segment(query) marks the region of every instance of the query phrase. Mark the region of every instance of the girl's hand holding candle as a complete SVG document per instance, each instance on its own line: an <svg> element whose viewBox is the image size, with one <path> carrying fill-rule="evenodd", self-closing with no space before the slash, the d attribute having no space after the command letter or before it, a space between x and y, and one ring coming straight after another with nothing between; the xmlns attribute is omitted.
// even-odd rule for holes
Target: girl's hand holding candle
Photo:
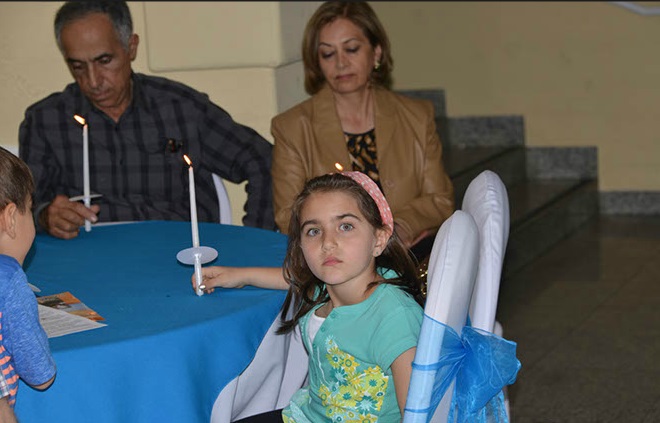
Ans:
<svg viewBox="0 0 660 423"><path fill-rule="evenodd" d="M191 228L193 245L192 248L184 249L177 254L177 260L185 264L194 265L194 271L195 291L197 296L202 296L203 292L201 288L203 278L202 275L202 265L212 261L216 258L218 254L216 250L210 247L200 246L198 228L198 224L196 204L194 175L192 162L188 156L184 154L183 158L188 165L190 205L191 223Z"/></svg>

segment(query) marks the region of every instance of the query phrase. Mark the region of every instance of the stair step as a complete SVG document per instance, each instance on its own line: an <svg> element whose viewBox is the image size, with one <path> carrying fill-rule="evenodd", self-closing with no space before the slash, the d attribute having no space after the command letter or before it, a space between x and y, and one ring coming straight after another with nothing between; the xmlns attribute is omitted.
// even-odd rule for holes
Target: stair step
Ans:
<svg viewBox="0 0 660 423"><path fill-rule="evenodd" d="M481 169L490 162L496 160L502 156L516 149L522 151L519 147L496 146L498 147L486 147L450 148L444 151L444 157L445 169L449 176L453 178L458 177L475 169Z"/></svg>
<svg viewBox="0 0 660 423"><path fill-rule="evenodd" d="M551 181L543 180L528 180L525 184L515 187L509 194L511 210L511 225L503 272L504 276L512 275L534 259L571 234L579 227L598 215L598 189L596 180Z"/></svg>
<svg viewBox="0 0 660 423"><path fill-rule="evenodd" d="M498 174L507 188L510 207L510 229L509 242L505 259L505 274L513 274L539 255L551 248L554 244L569 236L575 229L598 214L598 196L596 179L591 172L583 170L568 174L562 169L560 178L548 178L548 172L538 172L538 163L547 163L539 158L538 151L520 146L469 147L462 148L453 146L445 150L443 160L447 171L454 185L457 210L461 208L463 196L470 182L480 173L485 170L490 170ZM556 155L553 150L548 156L553 159ZM532 171L528 166L532 161Z"/></svg>
<svg viewBox="0 0 660 423"><path fill-rule="evenodd" d="M451 147L445 151L443 159L446 171L452 180L454 187L456 206L460 208L464 194L470 182L484 170L491 170L499 175L506 187L512 186L522 182L526 178L525 149L519 146L507 147L473 147L461 148Z"/></svg>
<svg viewBox="0 0 660 423"><path fill-rule="evenodd" d="M446 125L447 129L443 131L448 139L449 145L474 146L520 146L524 145L524 121L522 116L512 115L500 115L496 116L467 116L440 118L436 119L436 125Z"/></svg>
<svg viewBox="0 0 660 423"><path fill-rule="evenodd" d="M397 93L410 97L415 98L427 100L431 101L434 107L435 115L436 117L445 116L447 115L446 108L445 92L441 89L421 89L419 90L396 90Z"/></svg>
<svg viewBox="0 0 660 423"><path fill-rule="evenodd" d="M545 208L578 190L583 186L592 182L578 179L556 180L540 180L528 179L523 183L507 188L510 205L510 219L512 223L512 227L522 224L526 221L532 219Z"/></svg>
<svg viewBox="0 0 660 423"><path fill-rule="evenodd" d="M399 90L403 94L432 101L436 110L436 124L443 148L443 162L447 173L453 182L457 209L461 209L463 196L470 182L484 170L490 170L498 174L507 188L510 207L510 232L504 266L503 275L511 275L558 242L567 237L580 226L596 216L599 212L597 174L597 150L591 147L565 148L525 147L524 118L517 115L447 117L445 91L440 89L428 90Z"/></svg>

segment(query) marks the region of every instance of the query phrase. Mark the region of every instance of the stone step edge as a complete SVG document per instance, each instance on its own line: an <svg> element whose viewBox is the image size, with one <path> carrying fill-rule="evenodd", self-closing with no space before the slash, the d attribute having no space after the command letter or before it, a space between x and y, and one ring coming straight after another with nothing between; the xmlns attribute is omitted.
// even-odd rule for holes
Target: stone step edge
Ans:
<svg viewBox="0 0 660 423"><path fill-rule="evenodd" d="M503 278L508 277L519 271L526 265L562 240L567 238L582 226L598 216L597 192L595 187L589 187L594 181L587 181L578 188L582 193L573 190L571 195L566 195L552 204L546 206L538 213L523 222L512 222L504 261ZM549 232L539 235L539 231L547 230L549 223L552 227ZM594 199L589 199L590 194Z"/></svg>
<svg viewBox="0 0 660 423"><path fill-rule="evenodd" d="M574 184L563 191L559 194L551 197L546 201L540 205L522 214L522 217L510 222L510 236L522 228L526 225L540 217L551 208L567 200L574 195L582 195L584 191L589 189L590 185L592 185L597 197L597 180L593 179L578 179ZM530 179L525 182L526 184L538 182L542 183L544 180L536 180ZM596 209L600 208L596 197L595 205Z"/></svg>

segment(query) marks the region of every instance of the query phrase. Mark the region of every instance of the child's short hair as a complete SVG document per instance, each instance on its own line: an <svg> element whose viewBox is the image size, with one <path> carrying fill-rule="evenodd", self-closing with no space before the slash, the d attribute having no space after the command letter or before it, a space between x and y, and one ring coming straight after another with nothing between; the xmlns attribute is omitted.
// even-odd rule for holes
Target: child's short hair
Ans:
<svg viewBox="0 0 660 423"><path fill-rule="evenodd" d="M3 181L0 185L0 211L4 210L5 207L11 203L15 203L17 207L22 213L28 211L29 200L34 190L34 182L30 170L24 161L4 148L0 147L0 181Z"/></svg>

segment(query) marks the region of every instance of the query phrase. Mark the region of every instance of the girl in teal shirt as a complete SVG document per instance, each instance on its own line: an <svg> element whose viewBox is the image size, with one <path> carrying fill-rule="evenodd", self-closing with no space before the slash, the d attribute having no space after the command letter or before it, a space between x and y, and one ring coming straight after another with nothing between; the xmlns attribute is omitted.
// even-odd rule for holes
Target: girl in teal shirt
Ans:
<svg viewBox="0 0 660 423"><path fill-rule="evenodd" d="M343 172L316 177L308 181L293 204L286 258L283 271L279 268L240 268L210 267L203 270L204 284L201 288L208 293L218 286L239 287L247 284L269 288L287 288L288 292L282 312L283 323L278 332L287 333L299 325L309 357L309 384L297 392L282 413L274 412L245 419L252 422L282 421L299 423L312 422L400 422L407 394L415 351L423 314L423 296L415 265L409 253L393 231L392 213L381 191L369 177L359 172ZM395 277L384 279L379 269L386 269Z"/></svg>
<svg viewBox="0 0 660 423"><path fill-rule="evenodd" d="M423 314L421 289L414 264L406 250L393 232L392 213L380 190L370 178L358 171L320 176L309 181L294 203L290 227L299 229L291 231L284 270L294 308L293 318L283 322L280 332L290 331L299 323L305 346L309 353L309 385L296 393L282 415L284 422L399 422L404 408L415 350ZM379 267L393 270L399 276L395 279L385 279L376 271Z"/></svg>

